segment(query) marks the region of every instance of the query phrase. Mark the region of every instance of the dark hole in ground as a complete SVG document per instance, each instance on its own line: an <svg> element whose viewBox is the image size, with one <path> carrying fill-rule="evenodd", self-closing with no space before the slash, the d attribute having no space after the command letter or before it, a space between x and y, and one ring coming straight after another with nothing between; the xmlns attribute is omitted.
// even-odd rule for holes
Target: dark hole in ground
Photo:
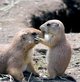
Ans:
<svg viewBox="0 0 80 82"><path fill-rule="evenodd" d="M63 22L63 23L65 27L65 33L67 33L71 32L76 33L80 32L80 27L79 29L80 25L79 22L80 24L80 3L76 2L76 0L63 0L64 2L67 6L67 8L66 9L62 9L58 10L58 14L56 11L56 10L52 12L46 12L42 11L42 14L39 16L33 15L31 19L33 19L31 21L31 25L35 28L39 29L39 26L45 22L52 19L57 19Z"/></svg>

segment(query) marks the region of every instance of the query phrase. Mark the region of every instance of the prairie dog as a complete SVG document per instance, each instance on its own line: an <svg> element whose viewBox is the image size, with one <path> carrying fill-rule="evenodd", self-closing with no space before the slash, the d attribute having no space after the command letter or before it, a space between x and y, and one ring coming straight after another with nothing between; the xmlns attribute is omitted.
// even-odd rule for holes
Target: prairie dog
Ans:
<svg viewBox="0 0 80 82"><path fill-rule="evenodd" d="M49 48L49 53L47 55L47 59L46 57L47 62L47 66L49 77L50 78L55 78L57 76L62 76L64 73L66 69L67 68L71 58L71 53L72 53L70 44L68 43L66 39L64 30L64 26L62 22L58 20L50 20L46 22L40 26L40 28L44 36L44 38L40 38L40 42L43 44L48 46Z"/></svg>
<svg viewBox="0 0 80 82"><path fill-rule="evenodd" d="M32 52L30 52L33 47L38 43L38 40L35 38L41 36L41 32L40 31L33 28L27 28L25 29L24 29L17 33L13 38L12 42L9 47L10 48L5 48L5 50L0 51L1 52L0 55L0 73L7 73L13 76L13 77L21 82L22 82L23 77L24 79L23 71L25 66L27 65L32 73L37 74L37 72L35 70L33 66L32 55L30 53Z"/></svg>

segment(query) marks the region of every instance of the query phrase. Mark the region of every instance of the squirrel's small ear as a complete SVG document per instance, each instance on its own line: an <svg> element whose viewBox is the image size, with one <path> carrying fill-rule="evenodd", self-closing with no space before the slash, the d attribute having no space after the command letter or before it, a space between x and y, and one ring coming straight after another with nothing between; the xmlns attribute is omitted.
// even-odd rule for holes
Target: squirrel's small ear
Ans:
<svg viewBox="0 0 80 82"><path fill-rule="evenodd" d="M59 27L59 24L58 23L54 23L55 28L56 27Z"/></svg>
<svg viewBox="0 0 80 82"><path fill-rule="evenodd" d="M59 24L56 24L56 27L59 27Z"/></svg>

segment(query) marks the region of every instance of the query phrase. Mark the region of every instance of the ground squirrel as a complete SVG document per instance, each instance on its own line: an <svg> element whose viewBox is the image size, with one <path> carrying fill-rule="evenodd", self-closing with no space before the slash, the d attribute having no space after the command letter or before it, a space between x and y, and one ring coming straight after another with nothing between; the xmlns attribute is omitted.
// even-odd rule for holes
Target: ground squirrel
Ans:
<svg viewBox="0 0 80 82"><path fill-rule="evenodd" d="M37 73L34 68L33 66L32 55L30 54L31 52L31 50L38 42L36 38L37 37L41 35L41 32L40 31L33 28L27 28L25 29L24 29L17 33L13 38L12 42L9 46L9 48L5 48L5 50L3 50L4 48L2 50L2 52L0 49L0 73L7 73L13 76L13 77L21 82L22 82L23 77L24 79L23 71L25 66L27 65L31 72L35 73L33 74L37 74Z"/></svg>
<svg viewBox="0 0 80 82"><path fill-rule="evenodd" d="M40 26L40 28L44 36L44 38L40 38L40 42L43 44L47 45L49 48L49 52L48 52L46 60L47 60L47 65L48 73L50 78L56 78L54 77L63 75L66 69L67 68L71 58L71 54L72 50L71 52L71 47L69 43L68 43L66 39L64 30L64 26L62 22L58 20L50 20L46 22Z"/></svg>

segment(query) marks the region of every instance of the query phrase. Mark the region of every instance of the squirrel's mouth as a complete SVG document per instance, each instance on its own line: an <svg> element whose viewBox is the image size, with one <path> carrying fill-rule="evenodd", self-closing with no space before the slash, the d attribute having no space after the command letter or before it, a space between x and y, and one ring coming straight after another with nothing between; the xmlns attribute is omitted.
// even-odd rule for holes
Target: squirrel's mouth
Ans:
<svg viewBox="0 0 80 82"><path fill-rule="evenodd" d="M39 42L39 36L37 34L36 37L34 39L35 44L38 44Z"/></svg>
<svg viewBox="0 0 80 82"><path fill-rule="evenodd" d="M45 31L42 31L42 35L44 39Z"/></svg>
<svg viewBox="0 0 80 82"><path fill-rule="evenodd" d="M45 36L45 34L49 34L47 32L43 31L42 32L43 39Z"/></svg>
<svg viewBox="0 0 80 82"><path fill-rule="evenodd" d="M35 38L35 44L38 44L39 42L37 38Z"/></svg>

